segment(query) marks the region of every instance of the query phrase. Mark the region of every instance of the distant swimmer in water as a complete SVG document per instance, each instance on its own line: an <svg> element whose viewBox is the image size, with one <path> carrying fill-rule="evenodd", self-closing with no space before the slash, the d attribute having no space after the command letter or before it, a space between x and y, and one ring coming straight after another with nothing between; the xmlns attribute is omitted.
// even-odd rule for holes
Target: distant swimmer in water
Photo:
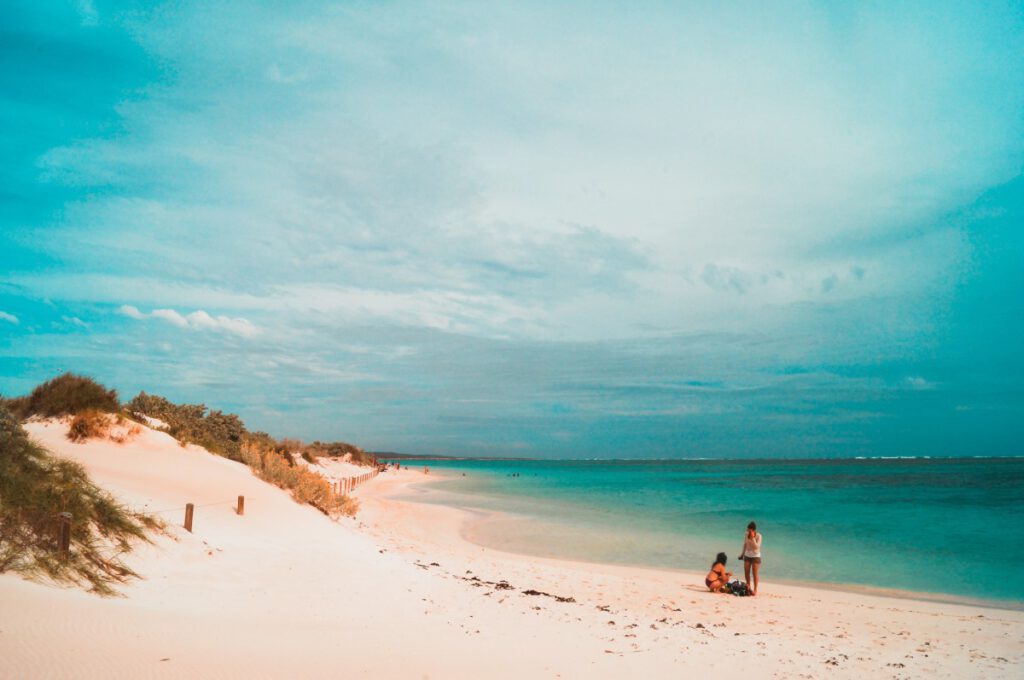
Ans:
<svg viewBox="0 0 1024 680"><path fill-rule="evenodd" d="M725 553L720 552L717 556L706 578L705 582L710 591L715 592L720 592L722 588L729 580L733 573L725 571L725 566L727 562L727 557Z"/></svg>

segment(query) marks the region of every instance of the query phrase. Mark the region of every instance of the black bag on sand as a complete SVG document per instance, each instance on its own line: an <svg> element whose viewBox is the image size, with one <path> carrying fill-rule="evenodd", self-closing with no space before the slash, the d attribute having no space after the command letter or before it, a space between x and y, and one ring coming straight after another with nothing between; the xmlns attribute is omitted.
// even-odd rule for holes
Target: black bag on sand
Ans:
<svg viewBox="0 0 1024 680"><path fill-rule="evenodd" d="M734 581L728 584L728 592L735 596L749 596L750 592L746 583L738 581Z"/></svg>

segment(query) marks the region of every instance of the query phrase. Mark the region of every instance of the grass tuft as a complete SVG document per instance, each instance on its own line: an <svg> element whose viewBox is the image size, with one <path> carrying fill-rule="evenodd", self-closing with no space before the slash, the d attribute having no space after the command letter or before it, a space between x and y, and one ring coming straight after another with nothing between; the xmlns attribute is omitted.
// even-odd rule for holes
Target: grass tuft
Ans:
<svg viewBox="0 0 1024 680"><path fill-rule="evenodd" d="M51 417L76 414L89 410L112 413L119 411L120 407L116 390L107 389L91 378L70 373L65 373L36 387L28 397L11 400L7 404L21 420L32 416Z"/></svg>
<svg viewBox="0 0 1024 680"><path fill-rule="evenodd" d="M77 443L81 443L90 439L107 439L122 444L129 441L141 433L141 427L119 414L107 414L92 410L86 410L72 417L69 424L68 439Z"/></svg>
<svg viewBox="0 0 1024 680"><path fill-rule="evenodd" d="M290 453L282 448L273 448L256 441L249 441L242 445L243 460L249 465L257 476L264 480L289 491L297 502L310 504L332 517L345 516L354 516L358 509L358 501L352 497L335 494L332 490L328 481L320 475L304 466L294 464Z"/></svg>
<svg viewBox="0 0 1024 680"><path fill-rule="evenodd" d="M83 468L76 463L54 457L30 439L15 417L5 408L0 408L0 572L14 571L31 578L44 577L54 581L86 586L93 592L102 595L116 594L113 586L138 576L120 559L138 541L148 541L146 530L162 530L162 524L154 518L127 510L91 481ZM59 515L62 511L72 514L71 551L65 560L58 552Z"/></svg>
<svg viewBox="0 0 1024 680"><path fill-rule="evenodd" d="M93 410L86 410L74 416L70 423L67 438L74 442L83 442L89 439L98 438L106 438L110 431L110 422L106 414Z"/></svg>

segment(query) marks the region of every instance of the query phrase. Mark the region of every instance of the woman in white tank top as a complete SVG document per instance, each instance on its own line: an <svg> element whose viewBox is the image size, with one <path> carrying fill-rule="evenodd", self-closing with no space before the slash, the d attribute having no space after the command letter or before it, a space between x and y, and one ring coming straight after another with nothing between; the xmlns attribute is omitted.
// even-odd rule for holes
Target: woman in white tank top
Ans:
<svg viewBox="0 0 1024 680"><path fill-rule="evenodd" d="M757 594L759 580L759 569L761 562L761 551L762 535L757 532L756 522L751 521L748 525L740 558L744 564L745 580L752 596ZM753 574L753 580L750 579Z"/></svg>

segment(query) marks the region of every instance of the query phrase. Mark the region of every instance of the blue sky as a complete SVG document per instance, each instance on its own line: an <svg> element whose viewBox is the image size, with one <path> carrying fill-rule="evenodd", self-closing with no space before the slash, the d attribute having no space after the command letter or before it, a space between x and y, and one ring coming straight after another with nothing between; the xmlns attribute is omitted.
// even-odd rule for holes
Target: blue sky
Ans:
<svg viewBox="0 0 1024 680"><path fill-rule="evenodd" d="M129 397L142 390L239 413L252 428L304 439L345 439L375 450L461 454L581 457L940 455L1022 455L1024 290L1024 14L1019 3L757 3L629 3L190 2L77 1L8 3L0 40L0 393L17 395L63 370L90 374Z"/></svg>

